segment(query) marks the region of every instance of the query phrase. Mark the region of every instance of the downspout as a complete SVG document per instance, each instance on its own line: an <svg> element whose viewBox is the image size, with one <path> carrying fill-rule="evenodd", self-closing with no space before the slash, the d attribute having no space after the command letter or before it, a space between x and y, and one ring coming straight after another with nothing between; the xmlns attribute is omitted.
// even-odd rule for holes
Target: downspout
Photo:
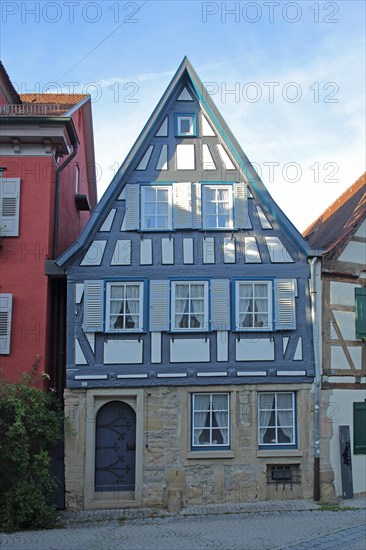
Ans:
<svg viewBox="0 0 366 550"><path fill-rule="evenodd" d="M319 352L320 338L319 329L320 331L320 324L318 320L317 299L316 270L317 258L313 257L310 262L311 284L310 292L311 296L311 312L313 332L314 359L315 375L314 402L314 496L314 501L320 501L320 401L320 384L321 380L320 367L320 356Z"/></svg>
<svg viewBox="0 0 366 550"><path fill-rule="evenodd" d="M56 259L58 255L59 235L59 227L60 205L60 198L61 190L60 186L61 176L62 171L64 170L77 154L79 145L76 138L73 144L73 151L71 155L58 167L56 172L55 187L55 206L54 219L53 242L53 253L52 258Z"/></svg>

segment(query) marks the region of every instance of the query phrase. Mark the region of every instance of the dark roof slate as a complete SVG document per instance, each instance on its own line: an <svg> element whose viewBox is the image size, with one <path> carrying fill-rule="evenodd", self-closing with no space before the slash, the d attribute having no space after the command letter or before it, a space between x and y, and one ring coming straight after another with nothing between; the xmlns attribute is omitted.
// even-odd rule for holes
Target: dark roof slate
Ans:
<svg viewBox="0 0 366 550"><path fill-rule="evenodd" d="M350 239L365 218L366 216L366 172L352 185L334 202L303 232L303 235L313 249L324 249L323 255L328 255L332 253L341 246L343 247Z"/></svg>

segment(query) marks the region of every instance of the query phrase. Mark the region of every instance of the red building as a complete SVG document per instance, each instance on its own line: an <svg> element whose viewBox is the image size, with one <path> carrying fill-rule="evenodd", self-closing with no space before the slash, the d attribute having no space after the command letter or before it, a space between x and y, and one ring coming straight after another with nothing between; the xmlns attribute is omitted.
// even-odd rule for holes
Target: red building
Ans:
<svg viewBox="0 0 366 550"><path fill-rule="evenodd" d="M17 380L21 372L29 372L33 365L37 365L37 371L48 373L61 398L64 385L65 300L66 283L62 273L57 273L51 261L77 239L97 201L91 102L90 95L72 94L17 94L2 64L0 64L0 268L0 367L4 376L13 381Z"/></svg>

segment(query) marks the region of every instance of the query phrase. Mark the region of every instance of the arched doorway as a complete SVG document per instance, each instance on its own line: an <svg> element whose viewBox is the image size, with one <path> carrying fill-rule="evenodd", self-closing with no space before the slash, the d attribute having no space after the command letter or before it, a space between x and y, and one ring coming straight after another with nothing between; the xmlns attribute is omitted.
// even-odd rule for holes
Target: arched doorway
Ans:
<svg viewBox="0 0 366 550"><path fill-rule="evenodd" d="M113 401L104 405L98 412L96 420L95 476L95 491L135 491L136 428L136 415L131 406L126 403L119 401Z"/></svg>

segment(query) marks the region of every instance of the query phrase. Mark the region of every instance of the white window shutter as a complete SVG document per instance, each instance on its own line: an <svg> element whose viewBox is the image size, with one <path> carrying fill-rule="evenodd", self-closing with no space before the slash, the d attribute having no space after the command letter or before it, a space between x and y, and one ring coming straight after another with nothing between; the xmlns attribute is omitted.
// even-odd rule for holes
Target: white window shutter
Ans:
<svg viewBox="0 0 366 550"><path fill-rule="evenodd" d="M151 280L150 285L150 331L154 332L169 331L169 280Z"/></svg>
<svg viewBox="0 0 366 550"><path fill-rule="evenodd" d="M192 228L192 209L191 186L191 182L181 182L173 184L173 191L174 213L174 228L181 228L186 229Z"/></svg>
<svg viewBox="0 0 366 550"><path fill-rule="evenodd" d="M126 184L126 230L130 230L139 229L140 223L140 207L140 188L138 184Z"/></svg>
<svg viewBox="0 0 366 550"><path fill-rule="evenodd" d="M202 215L201 192L201 183L193 183L192 186L192 224L193 228L202 228Z"/></svg>
<svg viewBox="0 0 366 550"><path fill-rule="evenodd" d="M248 208L248 194L247 185L244 183L234 183L234 220L235 228L245 229L249 229L252 227L249 215Z"/></svg>
<svg viewBox="0 0 366 550"><path fill-rule="evenodd" d="M20 178L10 178L8 179L4 179L0 181L0 235L10 237L19 236L19 221L20 199Z"/></svg>
<svg viewBox="0 0 366 550"><path fill-rule="evenodd" d="M104 328L104 280L86 280L84 283L84 319L83 328L84 332L103 332Z"/></svg>
<svg viewBox="0 0 366 550"><path fill-rule="evenodd" d="M230 330L230 311L229 280L223 279L213 279L211 282L211 326L212 330Z"/></svg>
<svg viewBox="0 0 366 550"><path fill-rule="evenodd" d="M275 330L291 330L296 329L295 302L295 292L296 288L294 279L275 279Z"/></svg>
<svg viewBox="0 0 366 550"><path fill-rule="evenodd" d="M12 294L0 294L0 354L9 354L10 352L11 324L12 310Z"/></svg>

